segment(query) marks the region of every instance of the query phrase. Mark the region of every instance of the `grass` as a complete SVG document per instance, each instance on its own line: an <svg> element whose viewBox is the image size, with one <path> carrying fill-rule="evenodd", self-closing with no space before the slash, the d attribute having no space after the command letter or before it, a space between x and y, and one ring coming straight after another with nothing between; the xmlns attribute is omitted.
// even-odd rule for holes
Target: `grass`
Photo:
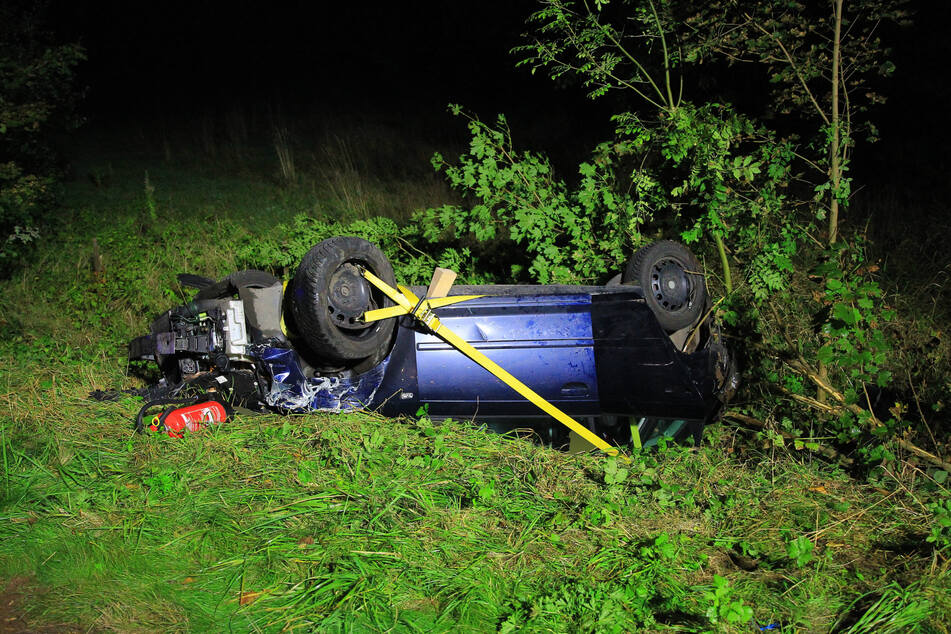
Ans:
<svg viewBox="0 0 951 634"><path fill-rule="evenodd" d="M751 631L776 623L784 631L948 631L951 613L948 555L925 541L933 521L925 497L938 486L913 468L888 464L875 479L860 480L810 456L764 449L742 430L716 425L698 450L672 447L636 456L630 465L592 455L566 455L517 437L488 434L466 423L386 419L372 415L238 416L215 430L181 439L134 435L130 425L140 401L99 402L87 398L92 390L137 385L125 366L123 344L144 329L151 316L179 299L173 275L181 270L216 276L233 271L236 247L302 212L337 220L332 181L320 177L349 164L357 174L380 159L366 148L375 134L342 137L334 160L298 158L296 186L277 179L278 157L217 162L167 163L165 147L120 162L102 151L85 164L113 165L94 180L83 168L68 188L63 225L17 276L0 284L0 580L20 579L18 610L31 627L107 631L598 631ZM390 191L417 191L411 172L384 174ZM88 263L94 237L99 243L106 271L95 277ZM142 181L146 169L154 189L155 219L151 218Z"/></svg>
<svg viewBox="0 0 951 634"><path fill-rule="evenodd" d="M721 450L731 439L722 428L700 452L676 448L637 459L623 483L605 484L605 460L595 456L569 456L517 439L483 433L466 424L387 420L371 416L239 417L213 432L180 440L133 436L128 426L138 402L98 403L84 397L107 375L33 380L29 387L4 384L3 481L0 576L30 575L37 589L25 607L31 620L123 631L316 628L322 630L487 630L504 625L549 630L661 628L709 629L710 590L716 574L730 582L730 601L750 606L756 622L812 631L828 630L837 621L917 604L916 624L946 612L946 571L922 547L927 517L903 491L878 491L826 466L752 455L741 461ZM814 544L814 559L798 565L790 559L788 544L801 535ZM22 376L22 368L4 367L4 376ZM889 589L896 581L912 598ZM746 622L723 626L742 632Z"/></svg>

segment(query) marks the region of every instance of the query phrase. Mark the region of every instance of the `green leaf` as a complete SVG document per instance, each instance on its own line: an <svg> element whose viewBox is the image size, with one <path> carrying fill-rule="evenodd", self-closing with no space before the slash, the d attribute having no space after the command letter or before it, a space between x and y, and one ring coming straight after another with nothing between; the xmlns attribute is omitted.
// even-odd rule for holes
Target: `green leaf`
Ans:
<svg viewBox="0 0 951 634"><path fill-rule="evenodd" d="M752 608L746 605L741 601L731 601L724 612L723 618L728 622L733 623L742 623L747 624L753 619L753 612Z"/></svg>
<svg viewBox="0 0 951 634"><path fill-rule="evenodd" d="M685 242L689 244L698 241L700 237L701 233L701 229L699 225L695 225L695 226L682 232L681 233L681 237Z"/></svg>
<svg viewBox="0 0 951 634"><path fill-rule="evenodd" d="M858 321L858 314L856 310L842 303L836 303L833 308L833 317L838 320L850 325L855 325Z"/></svg>
<svg viewBox="0 0 951 634"><path fill-rule="evenodd" d="M881 370L876 378L876 382L877 386L882 388L887 387L892 381L893 377L891 372L887 370Z"/></svg>
<svg viewBox="0 0 951 634"><path fill-rule="evenodd" d="M831 344L826 344L820 348L817 352L816 357L820 362L827 365L831 363L835 357L835 351Z"/></svg>
<svg viewBox="0 0 951 634"><path fill-rule="evenodd" d="M804 536L800 536L787 544L787 555L794 560L797 566L801 567L810 562L813 558L814 545L809 539Z"/></svg>

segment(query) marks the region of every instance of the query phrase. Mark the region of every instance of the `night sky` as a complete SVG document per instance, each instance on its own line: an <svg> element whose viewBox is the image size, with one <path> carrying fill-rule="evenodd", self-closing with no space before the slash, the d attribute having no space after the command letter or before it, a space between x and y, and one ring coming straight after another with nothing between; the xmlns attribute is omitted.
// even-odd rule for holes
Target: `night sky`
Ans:
<svg viewBox="0 0 951 634"><path fill-rule="evenodd" d="M341 108L411 104L425 108L456 101L487 109L519 108L525 98L538 102L556 92L547 79L514 69L515 58L507 52L518 43L524 19L535 5L529 2L497 3L463 3L420 1L408 3L369 3L337 4L318 2L258 3L169 3L160 6L123 2L71 2L54 13L63 38L81 40L90 55L83 74L89 87L88 106L94 112L107 113L154 108L187 109L210 105L278 100L289 107L317 102Z"/></svg>
<svg viewBox="0 0 951 634"><path fill-rule="evenodd" d="M187 117L208 108L221 109L268 103L289 111L392 112L432 118L439 125L451 125L444 107L454 101L488 119L504 111L527 143L575 136L579 150L604 137L611 128L606 119L616 104L588 101L581 86L557 87L541 73L533 77L525 68L517 69L509 48L520 43L525 18L537 5L533 2L454 2L425 0L405 3L241 2L148 3L82 0L50 6L51 23L61 40L80 40L90 57L79 73L87 92L84 109L93 126L127 118L176 115ZM893 173L897 156L917 175L947 168L946 144L951 138L944 122L951 93L948 78L950 3L919 0L909 4L916 12L915 27L890 31L898 71L887 87L890 103L875 115L885 139L873 152L865 152L860 168L875 173ZM752 104L763 100L750 92L738 98Z"/></svg>

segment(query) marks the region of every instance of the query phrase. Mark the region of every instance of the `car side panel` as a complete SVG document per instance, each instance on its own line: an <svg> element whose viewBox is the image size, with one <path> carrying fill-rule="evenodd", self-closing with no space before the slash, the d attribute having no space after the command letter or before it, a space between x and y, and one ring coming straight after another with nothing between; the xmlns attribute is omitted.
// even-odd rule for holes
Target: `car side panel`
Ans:
<svg viewBox="0 0 951 634"><path fill-rule="evenodd" d="M589 295L535 295L531 296L494 296L473 300L436 311L442 323L550 402L574 413L593 413L597 411L598 396L591 328ZM435 335L417 331L415 339L416 361L420 401L429 405L430 414L452 416L537 415L539 410L499 379Z"/></svg>
<svg viewBox="0 0 951 634"><path fill-rule="evenodd" d="M606 414L621 416L660 416L702 419L709 408L699 390L688 358L676 350L638 291L615 289L593 293L567 294L528 294L535 289L510 287L506 295L485 297L436 310L441 321L486 355L572 417L585 417ZM414 414L420 405L427 405L431 416L481 419L531 417L547 418L543 413L505 384L445 342L404 318L384 380L373 405L386 415Z"/></svg>
<svg viewBox="0 0 951 634"><path fill-rule="evenodd" d="M704 418L707 409L684 355L677 351L643 300L632 296L614 295L598 295L592 297L592 321L601 408L605 414L676 417L698 419Z"/></svg>

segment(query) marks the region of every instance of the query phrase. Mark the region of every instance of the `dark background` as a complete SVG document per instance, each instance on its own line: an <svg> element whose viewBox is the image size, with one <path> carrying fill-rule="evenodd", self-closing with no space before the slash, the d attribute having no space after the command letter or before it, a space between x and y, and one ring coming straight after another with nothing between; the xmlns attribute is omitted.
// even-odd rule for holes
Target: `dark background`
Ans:
<svg viewBox="0 0 951 634"><path fill-rule="evenodd" d="M371 3L290 2L282 3L196 2L147 3L79 1L50 6L51 24L62 41L81 41L89 55L78 74L87 91L83 109L89 125L100 126L155 116L186 118L208 110L271 105L291 114L319 111L369 115L382 113L427 121L435 128L462 127L445 113L446 103L459 103L486 120L506 112L521 145L580 160L583 151L610 131L608 115L630 105L585 99L582 86L557 86L541 73L533 76L527 68L514 68L518 58L508 51L519 42L525 19L536 7L535 2L445 2L426 1ZM855 175L880 182L913 180L916 187L947 187L948 91L950 3L921 0L909 4L916 14L912 28L889 27L883 33L893 48L897 74L883 87L890 101L872 115L882 131L882 143L856 153ZM725 91L752 115L764 103L761 84L743 81ZM738 75L729 72L718 77L714 88L723 88Z"/></svg>
<svg viewBox="0 0 951 634"><path fill-rule="evenodd" d="M524 19L531 11L534 3L463 3L424 1L405 3L336 3L318 2L258 3L168 3L158 12L150 5L122 2L79 2L64 6L54 13L63 37L82 41L89 53L84 75L93 89L88 97L92 110L107 113L152 106L182 108L237 101L278 100L287 104L323 103L345 107L415 103L424 107L450 100L478 101L477 106L512 103L549 88L546 79L515 71L508 50L517 43Z"/></svg>

